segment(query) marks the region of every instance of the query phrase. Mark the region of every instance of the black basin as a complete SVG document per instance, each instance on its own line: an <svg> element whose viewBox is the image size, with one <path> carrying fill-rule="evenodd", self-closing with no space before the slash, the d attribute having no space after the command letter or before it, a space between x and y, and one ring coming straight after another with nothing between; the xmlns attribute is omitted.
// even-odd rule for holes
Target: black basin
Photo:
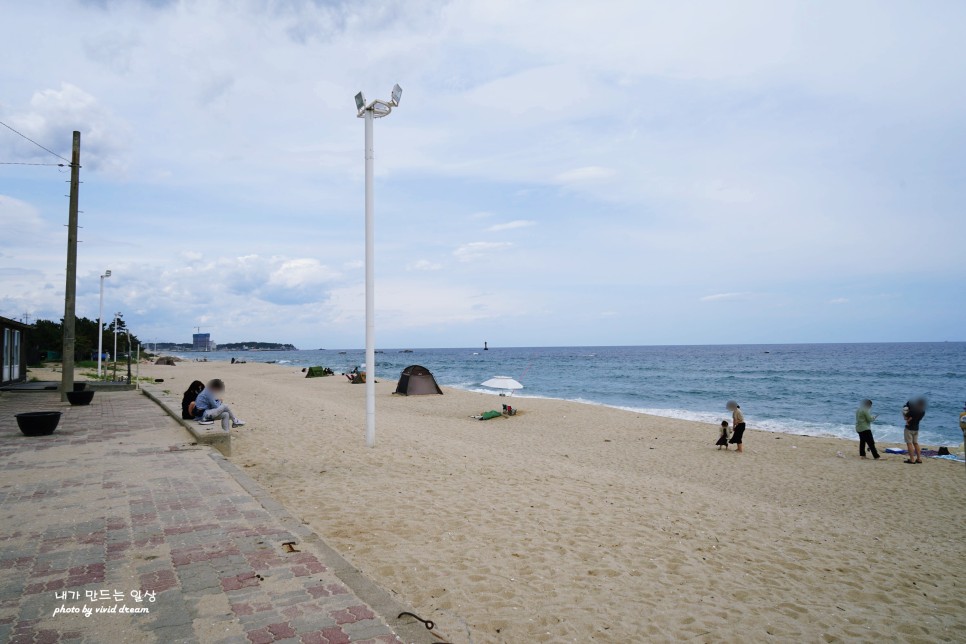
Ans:
<svg viewBox="0 0 966 644"><path fill-rule="evenodd" d="M92 391L78 391L68 392L66 396L71 405L82 406L90 404L94 396L95 391L91 390Z"/></svg>
<svg viewBox="0 0 966 644"><path fill-rule="evenodd" d="M55 411L47 411L43 412L29 412L16 415L18 425L24 435L29 436L43 436L52 434L58 425L61 416L61 412Z"/></svg>
<svg viewBox="0 0 966 644"><path fill-rule="evenodd" d="M73 383L73 390L74 392L78 392L85 391L87 386L87 383L83 382L78 382L80 383Z"/></svg>

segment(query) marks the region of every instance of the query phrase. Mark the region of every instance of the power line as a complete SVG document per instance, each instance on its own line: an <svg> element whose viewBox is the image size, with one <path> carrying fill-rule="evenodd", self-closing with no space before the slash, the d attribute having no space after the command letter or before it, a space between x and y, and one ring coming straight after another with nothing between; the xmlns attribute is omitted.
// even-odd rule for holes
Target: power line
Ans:
<svg viewBox="0 0 966 644"><path fill-rule="evenodd" d="M32 139L23 134L7 124L0 121L0 125L2 125L16 134L58 158L70 164L69 160L46 147L38 143Z"/></svg>
<svg viewBox="0 0 966 644"><path fill-rule="evenodd" d="M58 163L40 163L18 162L0 162L0 165L14 165L37 166L56 166L63 167L70 164Z"/></svg>

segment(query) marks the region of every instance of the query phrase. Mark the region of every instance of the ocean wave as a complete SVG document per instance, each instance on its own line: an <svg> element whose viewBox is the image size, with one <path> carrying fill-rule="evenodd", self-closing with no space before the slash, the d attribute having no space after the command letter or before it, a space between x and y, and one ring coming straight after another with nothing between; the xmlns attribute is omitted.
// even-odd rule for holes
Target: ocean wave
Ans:
<svg viewBox="0 0 966 644"><path fill-rule="evenodd" d="M745 415L749 429L792 435L843 439L853 441L858 439L853 425L840 423L819 423L790 418L784 419L758 418L753 415ZM686 409L638 407L608 404L579 397L563 398L516 392L511 397L517 399L529 399L556 400L609 408L653 416L704 423L711 425L720 425L722 420L730 420L730 414ZM876 440L883 443L903 443L903 428L894 425L876 424L873 429ZM945 439L927 430L922 433L923 444L952 446L959 444ZM446 385L462 390L493 395L497 395L501 392L480 387L475 383L465 383L461 385Z"/></svg>

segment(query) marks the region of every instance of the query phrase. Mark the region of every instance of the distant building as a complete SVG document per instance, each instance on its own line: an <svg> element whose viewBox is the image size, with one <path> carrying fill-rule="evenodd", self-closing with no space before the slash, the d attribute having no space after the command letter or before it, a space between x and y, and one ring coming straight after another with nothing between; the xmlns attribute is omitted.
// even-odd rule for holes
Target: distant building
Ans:
<svg viewBox="0 0 966 644"><path fill-rule="evenodd" d="M208 351L212 350L212 343L210 337L210 333L195 333L193 336L193 351Z"/></svg>
<svg viewBox="0 0 966 644"><path fill-rule="evenodd" d="M0 334L2 338L0 342L0 386L18 382L25 382L27 366L26 361L26 336L29 326L11 319L0 317Z"/></svg>

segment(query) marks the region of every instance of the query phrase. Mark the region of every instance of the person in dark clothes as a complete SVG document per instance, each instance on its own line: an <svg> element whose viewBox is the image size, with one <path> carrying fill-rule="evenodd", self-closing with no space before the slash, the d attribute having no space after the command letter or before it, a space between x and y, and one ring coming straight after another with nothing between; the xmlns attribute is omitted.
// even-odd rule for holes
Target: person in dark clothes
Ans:
<svg viewBox="0 0 966 644"><path fill-rule="evenodd" d="M198 414L195 413L195 401L197 397L205 387L203 383L197 380L192 382L188 389L184 392L182 402L182 418L188 420L195 419Z"/></svg>
<svg viewBox="0 0 966 644"><path fill-rule="evenodd" d="M743 413L739 405L734 401L729 401L725 407L732 412L733 418L733 433L729 443L736 445L736 451L743 454L743 434L746 427Z"/></svg>
<svg viewBox="0 0 966 644"><path fill-rule="evenodd" d="M731 429L727 420L723 420L720 425L719 437L716 443L719 450L723 447L727 450L729 449L728 442L731 437Z"/></svg>
<svg viewBox="0 0 966 644"><path fill-rule="evenodd" d="M904 462L908 464L922 464L920 447L918 438L921 419L925 418L926 402L922 397L913 401L907 402L902 411L905 422L904 438L907 446L908 457Z"/></svg>
<svg viewBox="0 0 966 644"><path fill-rule="evenodd" d="M866 447L868 447L874 459L878 460L880 457L876 449L871 428L872 424L878 417L871 413L872 401L866 398L856 411L856 417L855 428L859 438L859 452L862 459L866 459Z"/></svg>

